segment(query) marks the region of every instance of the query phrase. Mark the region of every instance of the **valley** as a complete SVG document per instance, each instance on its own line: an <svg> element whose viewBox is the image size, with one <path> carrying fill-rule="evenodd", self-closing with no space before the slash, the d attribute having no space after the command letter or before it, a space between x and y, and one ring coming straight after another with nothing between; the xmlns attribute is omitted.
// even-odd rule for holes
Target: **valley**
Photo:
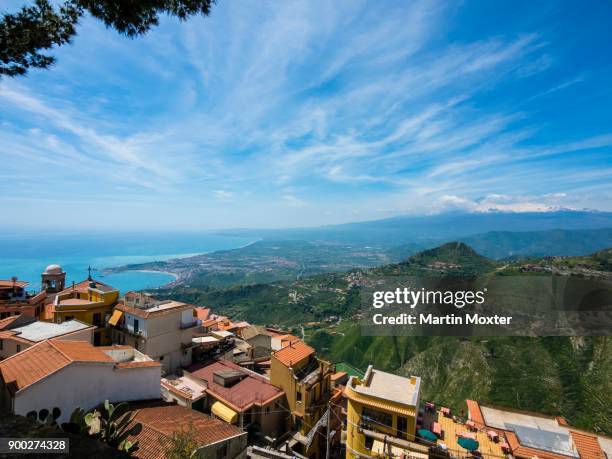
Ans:
<svg viewBox="0 0 612 459"><path fill-rule="evenodd" d="M482 256L464 243L450 243L436 248L417 253L400 263L312 275L298 279L248 285L236 285L225 288L181 286L156 293L161 297L175 298L192 303L212 307L217 313L258 324L288 328L297 336L304 337L324 357L334 362L345 362L362 370L370 363L379 368L403 375L420 374L426 384L424 397L452 407L459 407L466 398L522 409L564 416L577 426L612 433L612 410L609 395L612 391L612 340L608 337L490 337L362 336L359 322L361 318L360 289L379 276L415 275L496 276L525 276L554 273L565 276L583 276L587 271L591 276L605 278L610 275L611 249L580 257L559 257L499 262Z"/></svg>

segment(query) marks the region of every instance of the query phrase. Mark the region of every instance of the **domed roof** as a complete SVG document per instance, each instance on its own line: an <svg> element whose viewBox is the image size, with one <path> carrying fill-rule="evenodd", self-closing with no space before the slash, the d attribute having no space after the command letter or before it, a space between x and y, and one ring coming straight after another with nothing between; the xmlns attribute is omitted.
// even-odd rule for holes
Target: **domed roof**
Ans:
<svg viewBox="0 0 612 459"><path fill-rule="evenodd" d="M62 269L60 265L56 264L50 264L52 265L47 266L43 274L62 274Z"/></svg>

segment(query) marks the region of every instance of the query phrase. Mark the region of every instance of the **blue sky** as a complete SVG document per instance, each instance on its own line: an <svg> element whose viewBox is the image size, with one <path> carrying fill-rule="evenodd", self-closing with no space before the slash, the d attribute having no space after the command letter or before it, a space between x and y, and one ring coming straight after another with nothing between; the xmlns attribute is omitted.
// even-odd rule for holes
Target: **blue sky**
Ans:
<svg viewBox="0 0 612 459"><path fill-rule="evenodd" d="M73 44L56 50L57 63L51 71L32 71L27 78L0 80L0 200L6 217L0 226L45 229L198 229L240 227L290 227L383 218L406 213L425 214L457 210L548 210L562 207L612 210L612 31L610 2L341 2L251 2L220 0L210 17L181 22L166 18L145 37L130 40L90 19L85 19ZM20 1L3 4L8 11Z"/></svg>

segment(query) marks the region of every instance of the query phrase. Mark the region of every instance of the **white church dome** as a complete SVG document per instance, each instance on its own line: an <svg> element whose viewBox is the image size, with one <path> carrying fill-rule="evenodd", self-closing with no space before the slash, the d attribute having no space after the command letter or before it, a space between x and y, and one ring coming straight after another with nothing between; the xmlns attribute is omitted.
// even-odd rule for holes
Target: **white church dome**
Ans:
<svg viewBox="0 0 612 459"><path fill-rule="evenodd" d="M45 268L45 270L43 274L62 274L62 269L60 265L56 264L51 264Z"/></svg>

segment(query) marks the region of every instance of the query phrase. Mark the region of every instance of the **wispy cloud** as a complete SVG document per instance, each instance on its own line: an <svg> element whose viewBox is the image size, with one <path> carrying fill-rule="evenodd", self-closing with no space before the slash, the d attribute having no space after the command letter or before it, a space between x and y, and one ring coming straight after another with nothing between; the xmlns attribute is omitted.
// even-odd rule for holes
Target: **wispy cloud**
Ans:
<svg viewBox="0 0 612 459"><path fill-rule="evenodd" d="M590 186L612 194L612 185L602 172L609 169L612 132L603 122L589 123L588 109L596 122L606 115L590 106L560 115L563 106L574 107L565 97L568 92L587 91L595 69L579 68L558 50L569 40L535 24L510 23L491 33L468 24L459 7L439 0L377 4L359 1L258 3L220 2L210 17L181 23L168 19L144 38L128 41L92 20L86 20L74 46L58 50L58 65L49 72L34 72L28 79L0 81L0 155L13 182L0 181L1 198L4 203L22 201L21 213L47 212L43 199L60 203L110 200L113 208L129 226L142 224L133 209L155 209L188 226L251 226L279 226L338 222L355 218L374 218L394 212L434 212L457 208L473 211L550 209L587 203L591 207L609 208L588 196Z"/></svg>

